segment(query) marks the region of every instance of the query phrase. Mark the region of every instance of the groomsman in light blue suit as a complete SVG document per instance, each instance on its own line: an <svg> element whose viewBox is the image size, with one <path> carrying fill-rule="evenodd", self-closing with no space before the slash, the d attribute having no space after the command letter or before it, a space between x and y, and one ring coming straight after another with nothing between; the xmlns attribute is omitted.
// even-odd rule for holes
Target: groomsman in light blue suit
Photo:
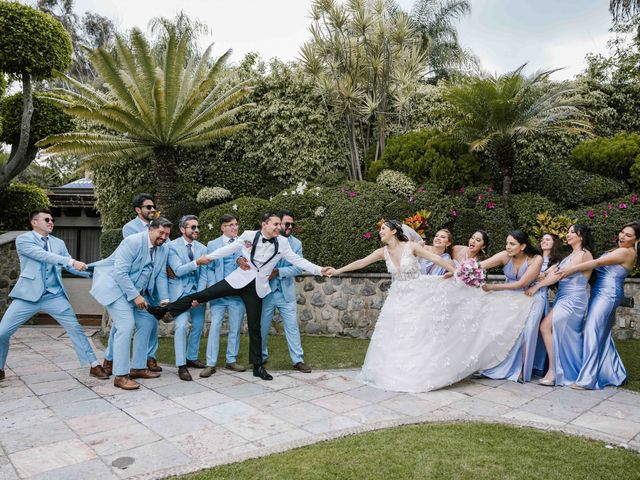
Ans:
<svg viewBox="0 0 640 480"><path fill-rule="evenodd" d="M304 353L302 348L299 327L297 319L297 304L295 282L295 277L303 271L286 260L282 259L276 265L270 276L270 282L271 292L263 299L261 321L262 347L263 362L267 360L268 356L267 343L268 335L276 307L281 317L290 356L294 369L307 373L312 371L304 362ZM291 234L296 225L292 212L282 210L279 214L282 220L281 229L281 236L287 238L292 250L298 255L302 257L302 243Z"/></svg>
<svg viewBox="0 0 640 480"><path fill-rule="evenodd" d="M151 372L147 367L147 356L150 335L153 329L157 329L157 320L145 310L147 306L168 303L169 295L166 270L169 246L165 243L168 239L172 225L170 221L162 217L150 221L149 232L141 232L125 238L110 257L94 265L94 277L91 294L98 302L106 307L113 321L116 330L113 343L113 361L114 385L125 390L137 389L140 385L132 378L155 378L161 375L156 372ZM130 362L130 341L135 327L132 362Z"/></svg>
<svg viewBox="0 0 640 480"><path fill-rule="evenodd" d="M33 231L19 235L15 242L20 264L20 275L16 284L8 295L13 299L0 322L0 381L6 376L4 370L9 348L9 341L14 332L35 314L41 311L49 314L66 330L82 365L91 364L90 375L102 379L108 379L108 375L100 365L92 348L77 320L62 282L61 271L62 267L74 275L89 277L86 264L71 258L63 241L51 235L54 227L54 220L51 212L45 208L31 212L30 221Z"/></svg>
<svg viewBox="0 0 640 480"><path fill-rule="evenodd" d="M207 377L215 373L220 341L220 333L225 312L228 312L228 332L225 368L242 373L246 368L237 362L240 345L240 331L245 312L245 306L241 297L231 296L210 301L210 328L207 345L206 360L206 368L201 372L200 377ZM236 252L226 257L212 261L207 271L207 286L211 286L222 280L239 267L235 261L241 256L241 252ZM239 224L236 215L227 214L220 217L220 228L223 235L207 243L207 253L212 252L234 241L238 235Z"/></svg>
<svg viewBox="0 0 640 480"><path fill-rule="evenodd" d="M174 301L183 296L202 290L207 287L207 266L211 261L206 256L208 248L196 240L199 236L199 227L198 218L194 215L184 215L179 222L179 226L182 236L170 242L169 247L168 267L174 275L169 275L169 284L170 300ZM192 380L188 367L204 369L206 365L198 360L200 339L204 327L206 303L179 314L175 319L174 345L178 375L181 380L188 381ZM187 342L187 330L189 321L191 317L191 328Z"/></svg>
<svg viewBox="0 0 640 480"><path fill-rule="evenodd" d="M150 221L154 219L157 213L154 201L152 196L146 193L139 193L132 199L132 205L137 216L122 227L122 234L124 238L137 233L148 231ZM162 368L157 363L155 356L158 347L157 324L150 333L149 350L147 364L148 369L155 372L161 372ZM112 321L112 325L105 354L105 359L103 366L110 375L112 370L113 352L112 346L115 333L115 329Z"/></svg>

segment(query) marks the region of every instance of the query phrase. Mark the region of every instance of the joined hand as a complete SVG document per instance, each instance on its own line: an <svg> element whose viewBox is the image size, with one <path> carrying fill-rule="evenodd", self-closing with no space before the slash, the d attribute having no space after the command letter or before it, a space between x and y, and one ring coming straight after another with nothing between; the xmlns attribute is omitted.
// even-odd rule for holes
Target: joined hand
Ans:
<svg viewBox="0 0 640 480"><path fill-rule="evenodd" d="M336 269L330 266L326 266L321 269L321 275L330 277L336 274Z"/></svg>
<svg viewBox="0 0 640 480"><path fill-rule="evenodd" d="M87 265L84 263L77 260L73 260L72 267L79 271L86 271L87 269Z"/></svg>

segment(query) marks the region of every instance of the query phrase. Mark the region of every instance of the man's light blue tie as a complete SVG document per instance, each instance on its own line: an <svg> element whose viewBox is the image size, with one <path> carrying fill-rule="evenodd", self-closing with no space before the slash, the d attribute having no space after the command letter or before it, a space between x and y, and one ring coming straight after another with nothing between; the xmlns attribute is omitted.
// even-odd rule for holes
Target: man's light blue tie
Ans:
<svg viewBox="0 0 640 480"><path fill-rule="evenodd" d="M150 250L149 248L151 261L152 263L154 259L155 247L151 247Z"/></svg>
<svg viewBox="0 0 640 480"><path fill-rule="evenodd" d="M48 242L48 237L42 237L42 240L44 243L43 247L45 251L49 251Z"/></svg>

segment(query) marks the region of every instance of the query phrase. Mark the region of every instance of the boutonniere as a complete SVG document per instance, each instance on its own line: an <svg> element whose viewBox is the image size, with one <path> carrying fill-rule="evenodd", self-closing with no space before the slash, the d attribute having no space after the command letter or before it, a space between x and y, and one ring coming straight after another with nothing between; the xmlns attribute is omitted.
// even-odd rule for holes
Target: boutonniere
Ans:
<svg viewBox="0 0 640 480"><path fill-rule="evenodd" d="M252 243L248 241L245 241L244 243L244 247L248 249L252 248Z"/></svg>

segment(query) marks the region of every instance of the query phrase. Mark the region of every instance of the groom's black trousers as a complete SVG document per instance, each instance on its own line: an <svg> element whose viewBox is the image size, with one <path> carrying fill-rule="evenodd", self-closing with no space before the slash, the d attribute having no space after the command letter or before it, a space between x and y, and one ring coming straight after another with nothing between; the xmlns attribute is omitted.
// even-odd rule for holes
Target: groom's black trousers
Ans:
<svg viewBox="0 0 640 480"><path fill-rule="evenodd" d="M188 295L182 297L175 301L168 304L167 308L170 314L175 318L181 313L190 309L194 300L201 304L214 299L230 296L239 296L243 300L245 307L247 316L250 347L249 350L249 361L256 367L262 365L261 327L260 327L262 304L262 298L259 297L256 291L255 280L240 289L233 288L226 280L221 280L215 284L201 291Z"/></svg>

